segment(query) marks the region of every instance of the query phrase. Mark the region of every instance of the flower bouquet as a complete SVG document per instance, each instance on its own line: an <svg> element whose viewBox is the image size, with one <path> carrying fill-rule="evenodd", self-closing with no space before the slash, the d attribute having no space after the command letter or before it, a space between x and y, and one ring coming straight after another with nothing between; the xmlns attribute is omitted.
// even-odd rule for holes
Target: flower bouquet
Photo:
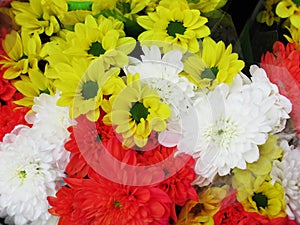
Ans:
<svg viewBox="0 0 300 225"><path fill-rule="evenodd" d="M205 225L242 224L295 225L300 224L300 156L299 133L300 69L298 1L286 0L265 0L257 16L258 23L267 30L268 26L277 23L276 32L286 30L291 32L282 34L274 43L273 49L260 53L258 61L254 61L253 55L244 54L244 38L239 39L230 16L225 11L231 4L225 0L111 0L85 1L53 0L1 1L0 76L0 214L3 223L21 225L117 225ZM258 40L248 38L248 45Z"/></svg>

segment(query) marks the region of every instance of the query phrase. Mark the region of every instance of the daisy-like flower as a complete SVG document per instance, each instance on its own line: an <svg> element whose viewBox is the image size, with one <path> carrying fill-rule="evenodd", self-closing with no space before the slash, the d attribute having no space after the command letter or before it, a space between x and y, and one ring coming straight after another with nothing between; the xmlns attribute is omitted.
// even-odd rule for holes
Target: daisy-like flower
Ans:
<svg viewBox="0 0 300 225"><path fill-rule="evenodd" d="M124 16L130 19L133 19L135 14L136 14L143 10L150 2L150 0L114 0L116 9L121 12Z"/></svg>
<svg viewBox="0 0 300 225"><path fill-rule="evenodd" d="M198 201L191 200L186 203L181 210L179 216L178 220L175 225L184 225L186 224L195 225L199 224L204 225L208 225L213 224L214 220L213 219L214 214L220 209L221 202L225 197L227 193L227 188L223 187L211 187L201 191L198 196Z"/></svg>
<svg viewBox="0 0 300 225"><path fill-rule="evenodd" d="M70 106L70 114L71 118L76 118L82 114L86 114L87 118L91 120L91 121L95 121L99 118L100 112L99 106L101 105L103 97L104 85L110 78L118 75L120 69L114 68L105 71L103 67L103 62L101 59L94 61L90 66L87 61L83 61L76 58L72 59L72 66L64 63L57 65L57 68L63 68L60 74L59 79L55 80L54 85L62 92L60 98L57 103L60 106Z"/></svg>
<svg viewBox="0 0 300 225"><path fill-rule="evenodd" d="M178 146L179 151L185 152L194 156L197 160L195 168L197 174L212 181L213 177L217 173L222 176L229 174L231 169L235 168L246 169L246 163L251 163L257 161L259 157L259 150L258 146L265 143L270 132L277 132L283 129L288 113L291 108L289 101L278 93L272 84L267 80L265 72L261 69L256 70L253 66L250 71L252 73L253 81L252 83L244 78L248 83L244 83L240 75L237 76L231 86L224 84L218 85L214 90L207 93L200 93L195 102L194 107L196 111L197 125L197 130L195 131L195 122L183 128L183 137ZM191 120L191 117L196 118L191 114L187 114L185 121ZM191 146L190 142L195 144Z"/></svg>
<svg viewBox="0 0 300 225"><path fill-rule="evenodd" d="M17 104L23 106L29 107L33 105L34 103L34 97L38 97L40 94L44 93L48 94L53 95L55 94L55 90L54 85L52 80L46 78L46 76L38 69L33 69L29 68L28 71L28 76L26 75L21 75L19 80L13 82L14 85L19 92L23 94L23 98L20 99L14 102Z"/></svg>
<svg viewBox="0 0 300 225"><path fill-rule="evenodd" d="M253 188L253 193L243 200L242 201L238 199L244 207L245 211L252 212L256 212L271 219L275 218L276 217L284 217L286 216L285 212L285 208L284 191L281 185L277 183L276 182L273 186L270 182L264 181L260 186L256 187Z"/></svg>
<svg viewBox="0 0 300 225"><path fill-rule="evenodd" d="M200 12L207 13L220 8L228 1L225 0L188 0L186 1L191 9L196 9L200 11ZM160 5L167 7L174 1L170 0L163 0L159 2L159 6ZM179 1L180 3L180 0Z"/></svg>
<svg viewBox="0 0 300 225"><path fill-rule="evenodd" d="M60 29L59 21L57 20L56 15L47 10L42 4L40 0L31 0L28 2L13 1L11 4L15 14L15 19L16 23L22 27L23 31L30 32L28 33L33 33L37 32L39 34L45 33L47 36L51 36L53 33L57 33Z"/></svg>
<svg viewBox="0 0 300 225"><path fill-rule="evenodd" d="M99 58L103 58L103 62L105 65L105 69L109 68L110 65L121 67L128 63L128 54L134 49L135 45L135 40L130 37L125 37L125 34L123 30L123 23L115 19L111 18L106 18L103 16L99 16L97 19L90 15L89 14L86 18L84 23L77 23L74 28L74 32L71 32L66 35L66 39L69 44L63 52L68 55L79 57L83 60L91 61Z"/></svg>
<svg viewBox="0 0 300 225"><path fill-rule="evenodd" d="M197 10L190 10L187 4L173 4L168 7L158 6L155 12L149 12L147 16L139 16L137 19L138 24L147 30L139 35L138 40L142 43L153 43L162 45L166 50L169 48L178 48L184 52L189 51L195 53L199 51L199 46L198 39L208 36L210 33L210 29L204 24L208 22L207 18L200 16L200 12Z"/></svg>
<svg viewBox="0 0 300 225"><path fill-rule="evenodd" d="M104 118L104 123L116 126L116 132L121 133L123 138L122 142L125 147L132 147L136 144L139 148L145 146L151 131L155 131L159 132L166 129L166 120L170 115L170 108L165 103L161 102L160 98L155 90L150 89L147 85L142 86L138 74L135 75L127 74L127 86L117 95L110 98L110 105L109 105L103 109L108 113Z"/></svg>
<svg viewBox="0 0 300 225"><path fill-rule="evenodd" d="M265 23L269 26L271 26L275 23L279 23L280 19L276 14L274 10L276 6L280 0L264 0L262 4L263 4L264 8L265 9L261 11L257 14L256 19L257 21L261 23Z"/></svg>
<svg viewBox="0 0 300 225"><path fill-rule="evenodd" d="M52 161L49 157L49 152L44 150L50 147L43 139L36 139L38 133L34 129L24 126L19 129L17 134L5 137L4 142L0 143L0 156L1 167L0 174L1 178L0 183L0 211L4 212L14 219L14 224L19 225L24 225L36 220L42 220L42 224L46 224L46 223L50 216L48 212L48 205L46 199L47 195L53 195L55 192L56 181L63 176L63 171L52 165Z"/></svg>
<svg viewBox="0 0 300 225"><path fill-rule="evenodd" d="M7 55L1 56L4 58L0 62L3 65L2 68L7 68L4 74L4 78L9 79L13 79L17 77L21 74L26 74L31 66L32 67L38 66L38 62L41 57L39 56L41 48L41 40L37 34L29 35L28 33L24 33L20 34L13 30L9 35L8 33L2 43L3 48L6 54Z"/></svg>
<svg viewBox="0 0 300 225"><path fill-rule="evenodd" d="M300 164L299 160L300 154L300 147L293 149L288 149L284 154L282 160L274 160L272 170L270 175L272 180L270 181L273 183L277 182L281 184L284 190L285 195L285 199L287 206L287 213L290 218L295 219L296 217L297 222L300 223L300 184L299 186L300 178L299 168Z"/></svg>
<svg viewBox="0 0 300 225"><path fill-rule="evenodd" d="M276 7L276 13L279 17L284 18L289 18L290 21L293 26L299 29L300 27L300 3L299 1L291 0L281 0Z"/></svg>
<svg viewBox="0 0 300 225"><path fill-rule="evenodd" d="M224 83L231 84L234 78L243 68L245 63L241 60L238 60L238 53L232 53L232 47L231 43L226 49L224 42L220 40L217 44L212 38L208 37L203 40L202 44L202 48L199 55L195 55L188 57L184 64L184 71L189 79L196 85L201 88L206 87L210 88L214 88L218 83Z"/></svg>

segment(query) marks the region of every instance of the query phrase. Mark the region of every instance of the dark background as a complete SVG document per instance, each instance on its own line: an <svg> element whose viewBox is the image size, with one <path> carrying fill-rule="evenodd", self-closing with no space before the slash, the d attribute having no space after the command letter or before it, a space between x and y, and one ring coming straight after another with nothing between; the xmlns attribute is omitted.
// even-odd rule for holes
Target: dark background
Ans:
<svg viewBox="0 0 300 225"><path fill-rule="evenodd" d="M242 34L245 25L250 18L253 14L257 5L258 5L260 1L258 0L228 0L228 2L224 9L227 12L231 15L238 37ZM0 223L4 224L3 219L0 219Z"/></svg>

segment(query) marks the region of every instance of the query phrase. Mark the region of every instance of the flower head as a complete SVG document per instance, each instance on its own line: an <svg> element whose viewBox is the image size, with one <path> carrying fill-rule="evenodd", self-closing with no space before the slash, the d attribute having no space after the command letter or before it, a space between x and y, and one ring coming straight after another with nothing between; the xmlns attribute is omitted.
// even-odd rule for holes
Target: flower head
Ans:
<svg viewBox="0 0 300 225"><path fill-rule="evenodd" d="M69 191L66 195L62 193L57 195L57 200L51 198L50 204L54 208L49 210L56 215L62 215L61 219L67 218L73 222L80 224L119 224L123 225L132 224L144 224L146 220L148 225L163 224L167 224L170 214L169 205L171 202L167 194L158 188L146 186L144 187L138 187L122 185L105 179L94 173L89 173L90 179L66 179L66 181L73 191ZM62 206L61 202L67 203ZM67 200L71 198L71 201Z"/></svg>
<svg viewBox="0 0 300 225"><path fill-rule="evenodd" d="M42 1L38 0L30 0L29 2L25 2L13 1L11 4L12 7L16 16L15 17L16 23L22 27L24 31L31 33L36 33L40 34L44 33L50 37L53 33L57 33L60 29L60 26L58 21L54 14L50 11L49 11L42 5Z"/></svg>
<svg viewBox="0 0 300 225"><path fill-rule="evenodd" d="M127 55L134 49L135 45L135 40L130 37L125 37L125 35L122 22L115 19L110 18L106 18L103 16L99 16L97 20L93 16L89 15L85 18L85 23L77 23L74 28L74 32L68 33L66 37L67 41L70 45L66 47L64 45L64 54L66 54L75 57L79 57L83 60L91 61L102 57L105 69L109 68L110 65L121 67L128 63L128 59Z"/></svg>
<svg viewBox="0 0 300 225"><path fill-rule="evenodd" d="M201 88L208 87L213 88L220 83L224 83L231 84L235 76L242 70L244 66L244 62L242 60L238 60L238 53L232 53L232 47L230 44L226 49L224 42L220 40L217 44L212 38L208 37L203 40L201 49L199 55L194 55L188 58L184 63L184 70L188 78L196 85Z"/></svg>
<svg viewBox="0 0 300 225"><path fill-rule="evenodd" d="M176 5L171 5L169 8L158 5L155 12L151 12L146 16L139 16L136 21L144 28L146 29L138 38L139 41L147 43L147 41L163 44L161 45L165 48L167 44L171 44L171 48L178 48L184 52L189 51L195 53L199 51L199 46L198 39L208 36L210 32L209 28L204 24L208 21L207 18L200 16L200 12L197 10L192 10L186 5L181 7Z"/></svg>
<svg viewBox="0 0 300 225"><path fill-rule="evenodd" d="M127 147L132 147L135 145L142 147L146 145L149 136L152 130L158 132L163 131L166 127L166 120L170 115L170 109L165 103L161 102L160 98L155 90L150 89L147 85L142 86L140 82L139 75L134 75L129 74L127 77L127 86L117 95L110 98L110 106L104 109L108 114L104 118L104 123L111 125L116 126L116 132L122 134L123 140L123 145Z"/></svg>

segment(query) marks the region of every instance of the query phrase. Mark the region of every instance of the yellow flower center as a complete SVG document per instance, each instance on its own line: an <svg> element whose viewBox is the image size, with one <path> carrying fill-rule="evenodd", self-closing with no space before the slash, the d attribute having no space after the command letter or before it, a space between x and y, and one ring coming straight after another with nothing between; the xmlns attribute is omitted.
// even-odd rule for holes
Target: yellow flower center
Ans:
<svg viewBox="0 0 300 225"><path fill-rule="evenodd" d="M82 93L82 95L85 100L93 98L98 95L97 94L99 88L97 82L93 81L89 81L85 83L84 82L82 89L81 95Z"/></svg>
<svg viewBox="0 0 300 225"><path fill-rule="evenodd" d="M253 197L252 196L252 200L256 203L257 208L259 209L260 207L265 208L268 206L268 200L267 196L262 193L255 193Z"/></svg>
<svg viewBox="0 0 300 225"><path fill-rule="evenodd" d="M105 50L100 42L93 42L91 45L89 51L88 49L88 54L90 54L96 57L99 57L100 55L105 53Z"/></svg>
<svg viewBox="0 0 300 225"><path fill-rule="evenodd" d="M183 35L186 30L186 27L180 22L176 21L173 21L169 22L167 29L167 34L170 36L176 37L176 33Z"/></svg>
<svg viewBox="0 0 300 225"><path fill-rule="evenodd" d="M92 9L92 2L88 1L68 1L68 11L85 10L91 11Z"/></svg>
<svg viewBox="0 0 300 225"><path fill-rule="evenodd" d="M130 110L130 114L131 113L133 119L136 123L140 123L140 121L142 118L146 120L147 117L149 113L148 108L147 108L143 105L144 104L140 102L136 102L136 104L135 102Z"/></svg>

